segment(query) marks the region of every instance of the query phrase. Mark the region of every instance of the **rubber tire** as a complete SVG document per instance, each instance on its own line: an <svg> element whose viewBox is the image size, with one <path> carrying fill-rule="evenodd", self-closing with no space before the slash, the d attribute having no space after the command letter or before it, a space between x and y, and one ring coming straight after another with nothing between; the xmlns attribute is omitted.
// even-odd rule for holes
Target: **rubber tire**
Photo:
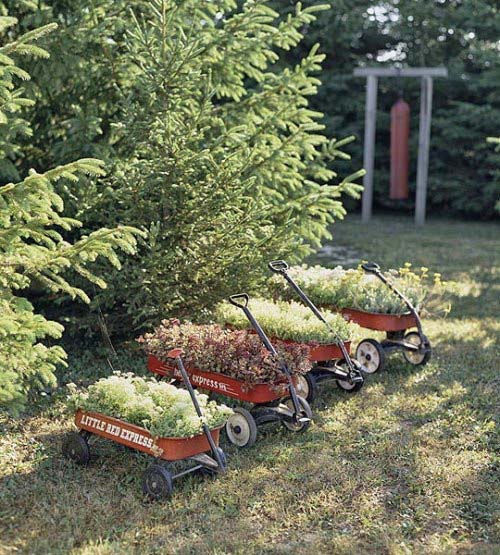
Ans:
<svg viewBox="0 0 500 555"><path fill-rule="evenodd" d="M296 385L296 390L298 395L306 399L309 404L310 404L317 398L319 391L318 385L314 375L310 372L305 373L297 375L297 380L303 380L302 384L306 386L300 392L298 387ZM306 395L303 394L306 392Z"/></svg>
<svg viewBox="0 0 500 555"><path fill-rule="evenodd" d="M363 371L358 370L359 374L362 378L363 376L363 381L359 382L357 382L353 385L344 380L336 380L337 386L344 391L348 393L354 393L358 391L363 387L364 383L364 378L362 372ZM346 365L345 360L342 365Z"/></svg>
<svg viewBox="0 0 500 555"><path fill-rule="evenodd" d="M301 406L304 416L310 419L308 422L299 425L283 420L282 421L283 426L289 430L298 433L303 433L310 427L313 414L312 415L312 410L307 400L300 396L298 396L298 401ZM284 403L287 407L293 410L293 403L291 398L288 398Z"/></svg>
<svg viewBox="0 0 500 555"><path fill-rule="evenodd" d="M62 444L62 452L65 457L80 465L87 465L90 460L90 448L87 439L79 433L75 432L72 432L67 435Z"/></svg>
<svg viewBox="0 0 500 555"><path fill-rule="evenodd" d="M234 414L228 418L225 428L226 434L230 443L240 448L250 447L255 444L257 437L257 426L254 418L250 412L242 407L237 407L234 409ZM240 426L231 424L231 419L235 420L238 419L240 423L242 418L246 422L247 432L248 437L242 436L239 443L237 440L238 431L235 431L236 426Z"/></svg>
<svg viewBox="0 0 500 555"><path fill-rule="evenodd" d="M382 345L374 339L369 338L361 341L358 345L356 349L355 357L361 366L363 371L368 374L373 374L384 369L386 361L386 355ZM377 354L379 358L378 364L375 369L371 370L366 369L361 358L363 358L359 351L360 351L360 347L364 344L369 344L375 349Z"/></svg>
<svg viewBox="0 0 500 555"><path fill-rule="evenodd" d="M420 342L420 345L427 343L429 348L429 350L424 353L422 360L418 362L414 362L408 358L408 353L403 347L403 355L406 361L410 364L417 366L422 366L428 363L431 358L432 354L432 350L431 345L428 339L425 335L419 336L418 332L412 331L405 334L404 338L405 342L409 337L413 336L417 336Z"/></svg>
<svg viewBox="0 0 500 555"><path fill-rule="evenodd" d="M148 496L151 500L160 501L168 499L173 491L173 482L172 475L168 469L162 464L154 463L145 470L142 476L142 489L144 494Z"/></svg>

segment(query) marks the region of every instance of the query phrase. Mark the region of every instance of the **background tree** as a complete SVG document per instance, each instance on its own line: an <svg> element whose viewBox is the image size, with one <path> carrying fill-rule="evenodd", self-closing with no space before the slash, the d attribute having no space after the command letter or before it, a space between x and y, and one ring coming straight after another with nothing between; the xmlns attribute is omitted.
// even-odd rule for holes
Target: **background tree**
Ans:
<svg viewBox="0 0 500 555"><path fill-rule="evenodd" d="M79 175L103 175L102 163L94 159L82 159L41 173L31 170L28 176L20 181L0 185L0 407L18 411L25 404L28 393L55 382L54 372L56 365L64 362L65 354L59 346L48 346L40 341L47 337L57 338L61 336L62 326L35 313L33 306L26 297L28 287L34 283L53 294L58 292L90 302L83 289L71 285L63 275L70 269L100 287L105 287L105 282L89 270L88 265L102 256L118 268L120 264L115 250L133 252L135 245L134 230L129 227L98 230L71 243L64 238L67 232L81 225L80 221L60 215L64 205L54 186L58 182L75 182ZM29 75L15 63L14 58L21 55L42 58L47 57L47 52L34 43L55 28L56 24L50 24L22 35L0 48L0 150L2 154L4 172L16 175L15 157L21 153L17 140L21 134L31 136L30 126L21 116L24 108L32 103L17 84L20 79L28 81ZM18 21L11 17L0 17L0 33L4 33Z"/></svg>
<svg viewBox="0 0 500 555"><path fill-rule="evenodd" d="M322 116L309 108L308 97L315 94L320 81L314 76L323 58L315 46L295 67L276 68L280 50L288 50L302 40L301 27L312 23L321 7L302 9L298 3L294 16L283 20L263 2L248 1L238 10L234 1L219 1L201 6L195 0L180 3L152 0L137 13L129 27L127 47L118 62L133 79L133 85L122 93L116 167L107 196L96 205L93 213L147 227L150 237L140 252L140 264L125 262L125 271L111 279L115 286L100 298L108 307L122 303L139 324L169 312L198 314L231 292L254 287L264 274L266 260L281 255L298 261L328 236L327 227L334 219L345 214L339 198L342 193L356 194L355 174L339 181L327 164L339 156L348 157L339 150L346 141L329 140L322 134L323 126L316 121Z"/></svg>
<svg viewBox="0 0 500 555"><path fill-rule="evenodd" d="M352 149L354 166L362 166L362 145L364 118L364 80L352 77L353 67L375 64L425 66L443 65L449 68L449 79L435 79L429 181L428 210L433 213L483 218L492 218L494 202L500 191L500 182L490 168L498 167L500 154L487 147L483 137L495 134L500 114L500 98L496 90L500 79L499 58L500 15L498 3L487 0L431 0L424 2L409 0L392 0L380 3L363 0L341 0L332 4L332 10L323 13L318 23L304 30L305 40L290 54L290 58L300 55L319 40L327 57L322 74L323 84L313 106L326 114L327 131L340 129L359 138ZM420 84L415 80L380 79L379 84L375 169L375 199L378 204L388 207L394 206L388 199L389 175L389 111L401 87L412 111L411 132L411 190L415 187L418 138L418 120ZM293 0L273 0L273 6L282 14L293 10ZM304 0L304 6L315 6L319 0ZM405 207L413 207L410 201Z"/></svg>
<svg viewBox="0 0 500 555"><path fill-rule="evenodd" d="M38 138L27 147L43 169L70 159L77 152L104 157L112 169L108 189L99 191L89 182L77 192L60 187L69 214L85 221L88 231L121 220L144 226L151 234L138 263L127 264L127 271L109 276L114 285L100 299L105 307L118 313L129 312L140 322L166 310L200 311L211 305L215 290L219 296L237 287L253 287L264 271L262 260L279 252L302 256L326 236L326 225L344 213L339 198L342 191L355 195L354 176L338 180L330 164L334 158L349 158L338 150L343 145L323 137L318 114L307 107L320 82L314 76L322 59L316 50L294 69L279 64L281 54L301 42L300 28L313 24L318 7L297 11L289 21L281 20L263 1L251 2L216 1L200 7L198 2L145 1L129 2L99 0L91 2L61 1L28 6L4 2L13 9L25 12L24 28L56 19L64 30L50 46L56 53L43 73L36 63L29 68L40 78L30 92L40 100L33 116ZM353 173L347 166L343 175Z"/></svg>

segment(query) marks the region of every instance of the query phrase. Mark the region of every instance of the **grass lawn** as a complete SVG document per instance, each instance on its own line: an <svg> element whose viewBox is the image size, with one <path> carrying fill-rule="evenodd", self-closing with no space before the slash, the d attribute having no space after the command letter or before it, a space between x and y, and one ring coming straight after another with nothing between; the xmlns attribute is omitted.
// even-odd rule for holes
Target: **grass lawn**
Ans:
<svg viewBox="0 0 500 555"><path fill-rule="evenodd" d="M140 475L152 459L98 440L95 445L96 459L85 469L62 459L59 446L65 433L72 428L70 416L63 411L62 395L31 409L30 415L20 420L0 419L0 553L147 554L221 554L444 553L500 553L498 431L498 417L500 340L499 307L500 238L499 225L435 220L422 229L414 228L409 218L381 217L365 227L354 217L334 226L334 246L346 247L345 252L392 267L411 261L442 273L444 278L461 283L448 318L425 319L424 329L435 347L431 362L422 368L408 366L400 354L392 355L387 371L368 377L364 388L353 396L336 389L333 384L325 384L315 405L315 420L307 434L294 434L278 427L263 429L257 445L244 452L228 446L229 473L214 481L195 476L179 481L169 504L147 503L140 495ZM83 380L106 370L107 362L88 355L74 360L64 379ZM128 355L120 360L123 369L144 369L142 359ZM328 264L338 251L327 248L320 260ZM374 336L366 329L361 336Z"/></svg>

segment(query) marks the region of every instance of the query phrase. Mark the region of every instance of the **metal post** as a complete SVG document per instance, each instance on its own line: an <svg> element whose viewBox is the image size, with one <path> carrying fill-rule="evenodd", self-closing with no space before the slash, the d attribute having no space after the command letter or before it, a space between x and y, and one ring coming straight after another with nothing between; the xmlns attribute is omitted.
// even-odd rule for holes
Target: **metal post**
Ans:
<svg viewBox="0 0 500 555"><path fill-rule="evenodd" d="M417 173L415 216L415 224L424 226L426 213L426 200L429 158L432 104L433 86L433 81L431 77L425 75L421 82L421 101L420 112L419 135L419 143Z"/></svg>
<svg viewBox="0 0 500 555"><path fill-rule="evenodd" d="M364 149L364 158L363 165L366 172L363 178L363 185L364 187L362 199L362 222L365 223L370 220L372 211L373 193L373 174L375 143L376 117L377 94L378 78L373 75L367 75L367 84L365 118Z"/></svg>

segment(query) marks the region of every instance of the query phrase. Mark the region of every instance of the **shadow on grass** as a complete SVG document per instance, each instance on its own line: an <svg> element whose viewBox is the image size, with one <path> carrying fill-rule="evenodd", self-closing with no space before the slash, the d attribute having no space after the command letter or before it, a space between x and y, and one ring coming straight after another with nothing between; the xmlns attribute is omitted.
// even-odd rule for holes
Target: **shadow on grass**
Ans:
<svg viewBox="0 0 500 555"><path fill-rule="evenodd" d="M489 267L473 268L469 269L467 274L477 290L467 295L450 294L451 310L451 315L459 314L462 319L469 318L485 318L490 317L497 318L498 312L500 293L500 267L490 266Z"/></svg>
<svg viewBox="0 0 500 555"><path fill-rule="evenodd" d="M228 447L229 472L215 481L194 476L179 480L171 500L164 504L146 502L141 495L141 473L153 459L103 440L97 440L93 450L96 456L88 467L81 468L61 458L60 445L71 418L55 406L7 428L0 443L9 474L0 480L0 514L3 544L29 554L62 553L185 553L256 553L368 553L456 551L457 546L466 545L472 553L494 552L498 473L493 457L499 442L493 420L498 414L497 348L492 339L497 331L492 319L476 323L451 319L429 322L436 355L425 368L406 365L399 353L390 357L386 371L368 377L364 388L353 396L338 390L333 382L321 385L314 426L306 434L294 434L277 427L264 428L256 446L246 451Z"/></svg>
<svg viewBox="0 0 500 555"><path fill-rule="evenodd" d="M492 505L488 495L495 482L492 466L482 458L466 457L480 451L477 437L468 448L449 449L455 438L425 426L439 420L460 403L475 396L475 385L437 399L430 411L426 406L402 410L400 402L427 397L454 383L456 376L437 367L418 368L403 366L394 357L386 373L370 377L364 391L352 396L336 390L333 384L323 385L319 407L325 406L310 433L294 434L270 428L252 451L231 451L229 475L214 481L193 476L179 481L172 500L165 504L147 503L140 494L140 473L153 459L127 449L119 450L111 442L97 440L93 451L99 454L88 467L78 467L58 455L63 436L58 422L54 432L40 431L33 438L44 446L43 455L27 472L22 468L1 480L3 540L28 553L79 551L129 553L310 553L353 552L382 553L402 544L417 545L431 535L451 541L462 534L474 536L474 541L491 541ZM455 429L460 434L473 424L464 421ZM436 452L426 459L421 452L433 445Z"/></svg>

